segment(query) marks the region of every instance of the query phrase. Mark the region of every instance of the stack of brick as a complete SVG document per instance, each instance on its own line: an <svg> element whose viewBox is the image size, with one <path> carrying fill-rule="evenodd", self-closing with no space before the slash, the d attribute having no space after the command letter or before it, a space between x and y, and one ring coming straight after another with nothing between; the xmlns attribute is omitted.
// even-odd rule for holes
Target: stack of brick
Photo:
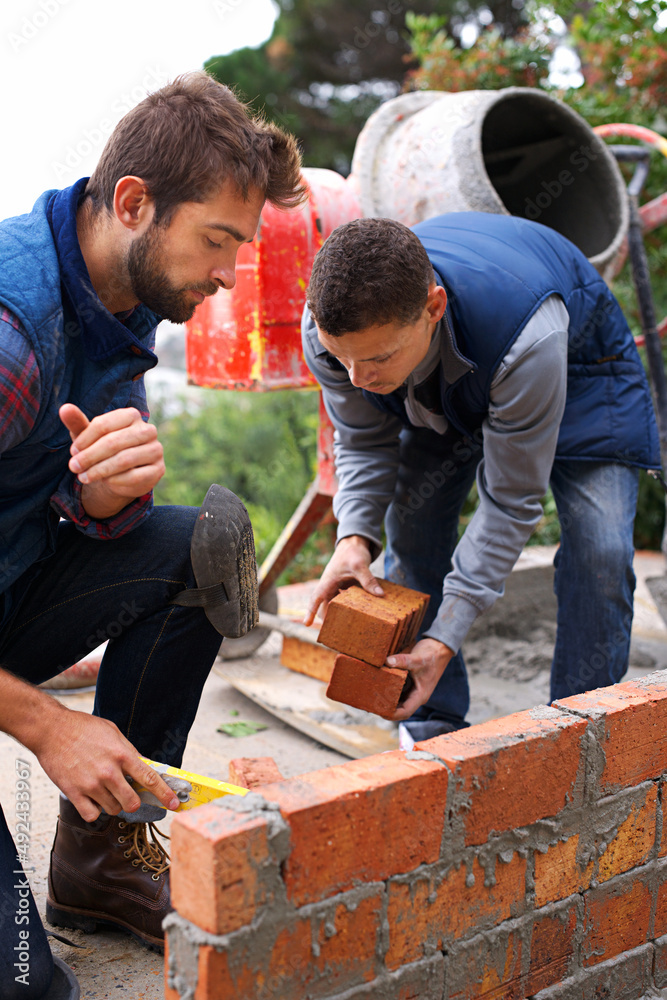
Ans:
<svg viewBox="0 0 667 1000"><path fill-rule="evenodd" d="M385 597L377 597L368 593L359 586L352 586L342 591L330 601L325 619L317 640L340 653L359 658L365 662L381 668L388 656L410 646L414 641L423 620L429 599L427 595L385 580L380 580Z"/></svg>
<svg viewBox="0 0 667 1000"><path fill-rule="evenodd" d="M667 986L667 835L663 806L667 765L667 671L638 681L618 685L427 741L410 752L394 751L268 785L242 799L225 798L178 816L173 823L172 897L176 910L167 920L167 999L363 1000L592 1000L631 1000Z"/></svg>
<svg viewBox="0 0 667 1000"><path fill-rule="evenodd" d="M387 657L413 645L421 626L429 599L428 595L382 580L385 597L375 597L356 585L339 593L329 604L326 616L318 637L320 643L338 652L327 691L328 698L389 718L395 711L407 680L407 671L384 666Z"/></svg>

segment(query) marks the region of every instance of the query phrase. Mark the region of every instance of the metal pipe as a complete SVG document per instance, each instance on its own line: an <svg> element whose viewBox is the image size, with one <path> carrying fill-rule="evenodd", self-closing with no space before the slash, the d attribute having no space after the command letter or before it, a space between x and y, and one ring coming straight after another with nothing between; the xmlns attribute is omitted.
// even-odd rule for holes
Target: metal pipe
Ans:
<svg viewBox="0 0 667 1000"><path fill-rule="evenodd" d="M282 616L259 611L259 627L271 629L281 632L285 636L307 642L316 645L318 644L317 636L314 629L292 621Z"/></svg>
<svg viewBox="0 0 667 1000"><path fill-rule="evenodd" d="M667 469L667 379L662 354L661 342L657 327L648 262L643 236L643 225L639 208L639 196L649 172L649 150L644 150L645 156L643 160L638 159L634 174L628 186L630 217L628 240L632 274L635 287L646 352L659 436L662 469ZM664 555L667 556L667 527L663 535L661 547Z"/></svg>
<svg viewBox="0 0 667 1000"><path fill-rule="evenodd" d="M643 239L643 229L638 202L638 196L648 172L648 163L638 163L635 173L628 187L630 207L629 249L631 259L633 280L635 287L651 382L654 394L654 402L659 433L663 468L667 468L667 381L662 354L660 337L658 333L647 256Z"/></svg>

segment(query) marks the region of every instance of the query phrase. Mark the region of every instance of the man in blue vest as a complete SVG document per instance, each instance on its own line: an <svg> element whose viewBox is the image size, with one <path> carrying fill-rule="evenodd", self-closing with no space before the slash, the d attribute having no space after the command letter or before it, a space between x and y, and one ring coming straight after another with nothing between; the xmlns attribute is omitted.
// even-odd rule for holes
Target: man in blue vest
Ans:
<svg viewBox="0 0 667 1000"><path fill-rule="evenodd" d="M333 506L339 522L337 547L314 593L307 621L348 582L355 580L371 593L382 593L368 566L381 550L383 520L386 535L385 572L387 578L431 595L420 639L409 653L389 657L387 664L409 669L414 686L394 716L415 741L463 727L469 704L468 683L460 649L470 625L502 594L505 580L542 514L540 501L551 484L561 523L561 543L555 559L558 624L551 679L551 699L618 682L627 668L633 607L632 538L639 468L660 467L657 430L647 381L630 331L619 306L600 276L575 246L553 230L517 217L470 212L440 216L410 228L389 219L361 219L340 227L325 242L314 263L303 322L303 350L335 427L335 450L339 487ZM458 515L476 475L479 507L457 544Z"/></svg>
<svg viewBox="0 0 667 1000"><path fill-rule="evenodd" d="M233 597L220 589L221 577L200 579L197 538L198 510L184 507L153 507L152 490L164 472L162 449L148 420L143 374L158 362L152 348L159 319L187 320L204 297L233 286L237 248L254 238L264 199L286 208L303 198L298 150L291 136L250 117L235 95L203 73L193 73L152 94L122 119L107 143L94 174L61 191L45 191L30 214L0 223L0 727L31 751L63 794L50 865L47 915L52 924L89 931L109 925L123 929L151 947L162 947L162 920L170 908L167 855L145 825L165 811L142 805L127 779L138 779L169 809L180 804L172 791L139 755L179 766L205 681L220 644L221 618ZM70 972L52 957L20 862L28 857L31 756L17 747L16 846L0 811L0 898L4 928L0 942L0 990L4 999L79 996ZM63 670L108 638L98 678L94 715L69 710L36 685ZM205 575L249 555L243 537L220 553L207 548ZM205 534L212 545L216 536L209 517Z"/></svg>

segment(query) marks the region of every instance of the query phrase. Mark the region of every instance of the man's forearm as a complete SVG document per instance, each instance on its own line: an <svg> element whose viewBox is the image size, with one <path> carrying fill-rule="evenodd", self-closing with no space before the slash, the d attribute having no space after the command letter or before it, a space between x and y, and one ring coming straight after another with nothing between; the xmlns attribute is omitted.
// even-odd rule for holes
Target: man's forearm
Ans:
<svg viewBox="0 0 667 1000"><path fill-rule="evenodd" d="M59 717L68 710L47 693L0 667L0 730L12 736L27 748L38 754L42 734L50 727L59 723Z"/></svg>

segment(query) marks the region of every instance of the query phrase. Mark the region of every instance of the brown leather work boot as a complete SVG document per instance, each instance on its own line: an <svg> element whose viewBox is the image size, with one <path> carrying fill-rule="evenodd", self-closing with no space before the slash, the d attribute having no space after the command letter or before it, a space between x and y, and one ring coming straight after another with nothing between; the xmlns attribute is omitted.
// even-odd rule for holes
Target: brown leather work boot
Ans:
<svg viewBox="0 0 667 1000"><path fill-rule="evenodd" d="M128 823L116 817L103 815L94 823L86 823L67 799L61 796L59 819L51 855L46 912L47 920L53 925L94 932L98 925L112 925L130 933L154 950L162 950L164 942L162 921L171 910L169 888L168 855L155 836L157 832L152 824Z"/></svg>

